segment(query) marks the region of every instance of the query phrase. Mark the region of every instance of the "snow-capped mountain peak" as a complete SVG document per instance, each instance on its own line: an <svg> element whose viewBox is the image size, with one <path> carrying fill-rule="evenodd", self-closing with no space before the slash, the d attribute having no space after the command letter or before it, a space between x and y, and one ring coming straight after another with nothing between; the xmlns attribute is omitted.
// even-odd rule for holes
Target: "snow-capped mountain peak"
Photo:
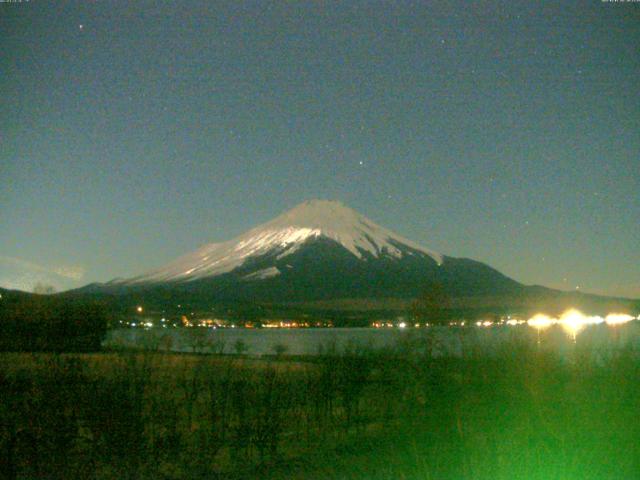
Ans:
<svg viewBox="0 0 640 480"><path fill-rule="evenodd" d="M249 258L276 252L279 259L295 252L311 238L323 237L335 241L357 257L362 258L366 253L376 257L383 255L400 258L405 254L406 248L428 255L441 265L443 259L441 255L426 249L380 226L337 201L311 200L299 205L268 222L252 229L230 241L205 245L194 252L180 258L163 268L124 283L136 283L174 281L188 281L217 275L228 272L243 264ZM280 272L276 269L269 272L269 276L276 275Z"/></svg>
<svg viewBox="0 0 640 480"><path fill-rule="evenodd" d="M403 254L396 244L401 244L426 253L440 264L443 258L438 254L430 251L376 224L354 210L337 201L319 200L311 200L297 206L265 225L276 230L292 228L301 235L324 236L338 242L359 258L362 258L362 251L368 252L377 258L385 250L388 255L399 257Z"/></svg>

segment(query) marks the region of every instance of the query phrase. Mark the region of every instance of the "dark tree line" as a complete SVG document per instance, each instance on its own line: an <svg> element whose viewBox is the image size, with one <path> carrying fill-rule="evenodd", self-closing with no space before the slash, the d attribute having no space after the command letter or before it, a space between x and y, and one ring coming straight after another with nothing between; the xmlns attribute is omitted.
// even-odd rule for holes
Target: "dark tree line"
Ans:
<svg viewBox="0 0 640 480"><path fill-rule="evenodd" d="M36 295L23 295L9 298L5 295L0 301L0 351L43 351L64 352L68 351L85 352L99 350L107 329L107 317L105 308L97 303L64 299L65 298Z"/></svg>

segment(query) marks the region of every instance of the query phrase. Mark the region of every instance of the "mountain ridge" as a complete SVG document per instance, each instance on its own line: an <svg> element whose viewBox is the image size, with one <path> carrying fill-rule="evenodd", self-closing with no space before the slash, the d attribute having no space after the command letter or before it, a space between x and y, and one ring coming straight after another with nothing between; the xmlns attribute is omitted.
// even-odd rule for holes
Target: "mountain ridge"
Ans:
<svg viewBox="0 0 640 480"><path fill-rule="evenodd" d="M401 303L427 298L434 303L434 291L441 308L448 308L457 315L474 310L479 312L520 310L542 306L553 308L568 305L578 307L582 304L597 308L614 300L599 296L558 291L544 287L523 285L488 265L473 259L452 257L435 252L380 226L339 202L312 199L228 241L205 245L156 270L130 279L116 279L104 284L92 284L68 293L72 295L99 295L119 304L152 304L163 310L172 306L186 304L209 311L213 305L224 305L277 308L312 309L319 305L340 310L346 305L358 305L367 299L384 311L399 298ZM621 305L633 305L632 301L619 301Z"/></svg>

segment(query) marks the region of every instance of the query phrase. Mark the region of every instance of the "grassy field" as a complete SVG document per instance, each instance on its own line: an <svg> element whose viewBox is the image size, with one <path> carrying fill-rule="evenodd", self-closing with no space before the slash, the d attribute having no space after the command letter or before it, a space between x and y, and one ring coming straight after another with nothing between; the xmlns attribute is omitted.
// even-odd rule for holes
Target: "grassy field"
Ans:
<svg viewBox="0 0 640 480"><path fill-rule="evenodd" d="M346 479L640 479L640 360L638 352L628 349L615 350L596 362L588 352L577 350L564 359L527 342L514 342L489 356L470 353L461 358L430 358L419 345L404 344L380 352L356 348L308 359L272 358L154 353L50 354L0 354L0 461L2 478L94 478L98 479L143 478L189 479L193 478Z"/></svg>

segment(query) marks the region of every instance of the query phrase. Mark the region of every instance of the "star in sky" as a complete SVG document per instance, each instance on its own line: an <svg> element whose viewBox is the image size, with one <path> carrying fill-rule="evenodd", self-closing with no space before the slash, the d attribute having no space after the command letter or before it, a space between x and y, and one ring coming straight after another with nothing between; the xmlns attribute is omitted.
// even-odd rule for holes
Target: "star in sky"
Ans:
<svg viewBox="0 0 640 480"><path fill-rule="evenodd" d="M381 2L376 9L363 5L355 15L350 2L327 6L305 2L269 8L260 3L195 1L197 8L181 9L161 1L151 12L144 2L35 2L28 8L14 9L0 66L8 81L1 82L3 115L13 121L2 133L0 200L3 215L0 242L6 255L20 255L42 264L82 263L87 269L86 281L104 281L145 271L204 242L223 241L310 198L337 199L408 238L435 250L480 260L523 282L622 294L637 290L639 233L632 220L640 217L638 157L640 142L635 126L640 110L635 80L640 74L635 50L640 33L625 10L590 1L570 13L560 4L540 10L521 0L481 12L440 1L428 9L410 2Z"/></svg>

